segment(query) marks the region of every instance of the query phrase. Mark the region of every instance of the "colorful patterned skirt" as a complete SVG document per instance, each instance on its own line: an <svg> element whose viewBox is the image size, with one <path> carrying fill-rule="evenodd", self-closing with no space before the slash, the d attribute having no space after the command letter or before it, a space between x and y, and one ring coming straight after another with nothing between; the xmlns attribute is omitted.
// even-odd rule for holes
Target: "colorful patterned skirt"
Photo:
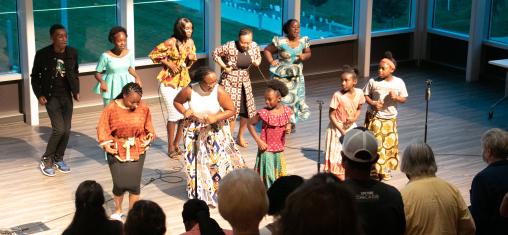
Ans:
<svg viewBox="0 0 508 235"><path fill-rule="evenodd" d="M392 170L397 170L399 163L398 136L397 125L397 118L385 119L376 117L371 113L367 112L365 122L365 127L369 129L374 135L378 141L379 144L378 151L379 158L372 173L378 175L384 179L388 179L391 177L390 172Z"/></svg>
<svg viewBox="0 0 508 235"><path fill-rule="evenodd" d="M310 115L310 110L308 106L305 102L305 82L304 77L302 71L302 66L293 64L289 65L285 64L282 64L278 66L270 69L271 72L274 79L276 79L284 83L287 87L289 91L288 95L282 98L282 103L287 106L291 108L292 112L290 122L295 124L300 120L304 121L308 119Z"/></svg>
<svg viewBox="0 0 508 235"><path fill-rule="evenodd" d="M184 144L185 148L184 159L186 168L187 180L187 192L189 198L194 198L195 194L196 176L197 171L197 194L199 199L203 200L210 205L217 206L217 192L220 180L227 174L235 169L245 167L245 163L231 135L229 126L225 122L209 125L185 120L184 125Z"/></svg>
<svg viewBox="0 0 508 235"><path fill-rule="evenodd" d="M345 178L345 170L342 164L342 158L341 153L342 149L341 138L342 140L342 135L338 129L330 122L327 129L326 133L325 152L325 160L324 171L329 172L337 176L339 179L344 180ZM346 131L346 132L356 127L356 123L353 123Z"/></svg>
<svg viewBox="0 0 508 235"><path fill-rule="evenodd" d="M256 159L255 168L254 168L260 175L267 189L273 184L275 180L282 176L287 176L285 156L283 152L258 151Z"/></svg>

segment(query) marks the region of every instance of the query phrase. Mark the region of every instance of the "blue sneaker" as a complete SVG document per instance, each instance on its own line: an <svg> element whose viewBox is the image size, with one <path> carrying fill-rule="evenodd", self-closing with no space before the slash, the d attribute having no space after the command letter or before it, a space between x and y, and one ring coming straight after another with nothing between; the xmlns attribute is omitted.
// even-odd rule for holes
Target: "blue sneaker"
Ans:
<svg viewBox="0 0 508 235"><path fill-rule="evenodd" d="M55 171L52 167L52 164L47 164L50 163L47 159L41 159L40 165L39 166L41 170L41 171L44 175L52 177L55 176Z"/></svg>
<svg viewBox="0 0 508 235"><path fill-rule="evenodd" d="M58 161L54 163L55 167L61 172L63 173L67 173L71 172L70 167L62 160L63 161Z"/></svg>

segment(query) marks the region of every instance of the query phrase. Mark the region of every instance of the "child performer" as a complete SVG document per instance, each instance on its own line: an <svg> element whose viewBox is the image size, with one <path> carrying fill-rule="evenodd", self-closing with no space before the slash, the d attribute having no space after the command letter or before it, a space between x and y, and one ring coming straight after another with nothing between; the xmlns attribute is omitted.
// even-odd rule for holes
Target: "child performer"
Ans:
<svg viewBox="0 0 508 235"><path fill-rule="evenodd" d="M290 122L291 112L290 108L281 104L281 99L288 94L288 89L285 84L277 80L272 80L268 82L264 95L266 107L258 111L256 115L250 119L248 127L249 131L255 140L258 146L258 151L255 165L255 169L260 175L266 187L269 188L276 179L287 174L286 169L286 164L283 152L285 144L285 136L291 132L291 126ZM259 120L262 124L260 137L256 132L255 127Z"/></svg>
<svg viewBox="0 0 508 235"><path fill-rule="evenodd" d="M379 143L378 153L379 159L374 168L371 175L376 178L387 181L391 179L391 170L397 169L399 162L398 142L397 119L397 105L400 103L405 103L408 95L404 81L397 77L392 75L396 68L396 62L391 53L386 51L385 56L379 63L378 77L370 79L363 90L366 101L369 105L366 115L365 122L365 127L372 131Z"/></svg>
<svg viewBox="0 0 508 235"><path fill-rule="evenodd" d="M347 131L356 127L356 122L358 119L361 111L361 107L365 100L364 95L362 90L355 87L357 83L357 70L345 64L342 68L340 76L342 89L334 93L330 103L329 115L330 121L326 134L325 155L325 171L335 174L339 179L344 180L345 178L345 172L342 163L341 153L342 147L341 140Z"/></svg>

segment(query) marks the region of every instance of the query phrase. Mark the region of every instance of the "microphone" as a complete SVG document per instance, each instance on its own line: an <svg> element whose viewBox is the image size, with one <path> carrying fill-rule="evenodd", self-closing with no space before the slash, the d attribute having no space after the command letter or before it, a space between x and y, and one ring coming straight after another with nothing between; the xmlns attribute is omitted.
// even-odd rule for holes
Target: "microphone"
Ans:
<svg viewBox="0 0 508 235"><path fill-rule="evenodd" d="M430 89L432 84L432 80L428 79L425 81L426 85L425 100L428 100L426 101L430 100L431 94L431 89Z"/></svg>

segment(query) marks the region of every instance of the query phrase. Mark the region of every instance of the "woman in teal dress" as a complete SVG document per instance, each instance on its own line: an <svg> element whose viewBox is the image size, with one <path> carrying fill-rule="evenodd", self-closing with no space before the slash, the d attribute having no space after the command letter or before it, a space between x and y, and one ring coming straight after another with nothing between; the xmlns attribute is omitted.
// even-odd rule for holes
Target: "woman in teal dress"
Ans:
<svg viewBox="0 0 508 235"><path fill-rule="evenodd" d="M310 59L311 55L310 43L308 37L300 37L300 25L297 19L289 19L283 26L283 30L287 37L274 36L271 44L264 49L264 54L267 60L270 64L270 72L273 78L282 81L289 88L289 94L282 99L283 104L291 108L292 114L290 120L293 133L295 125L299 120L305 120L309 118L310 114L309 108L305 102L305 83L303 73L303 66L302 62Z"/></svg>
<svg viewBox="0 0 508 235"><path fill-rule="evenodd" d="M102 96L103 100L105 106L113 100L120 94L123 87L130 82L135 82L141 85L141 80L135 71L134 56L126 47L127 34L125 28L118 26L111 28L109 33L108 40L114 44L114 48L103 53L100 57L96 69L95 77L98 82L92 91Z"/></svg>

